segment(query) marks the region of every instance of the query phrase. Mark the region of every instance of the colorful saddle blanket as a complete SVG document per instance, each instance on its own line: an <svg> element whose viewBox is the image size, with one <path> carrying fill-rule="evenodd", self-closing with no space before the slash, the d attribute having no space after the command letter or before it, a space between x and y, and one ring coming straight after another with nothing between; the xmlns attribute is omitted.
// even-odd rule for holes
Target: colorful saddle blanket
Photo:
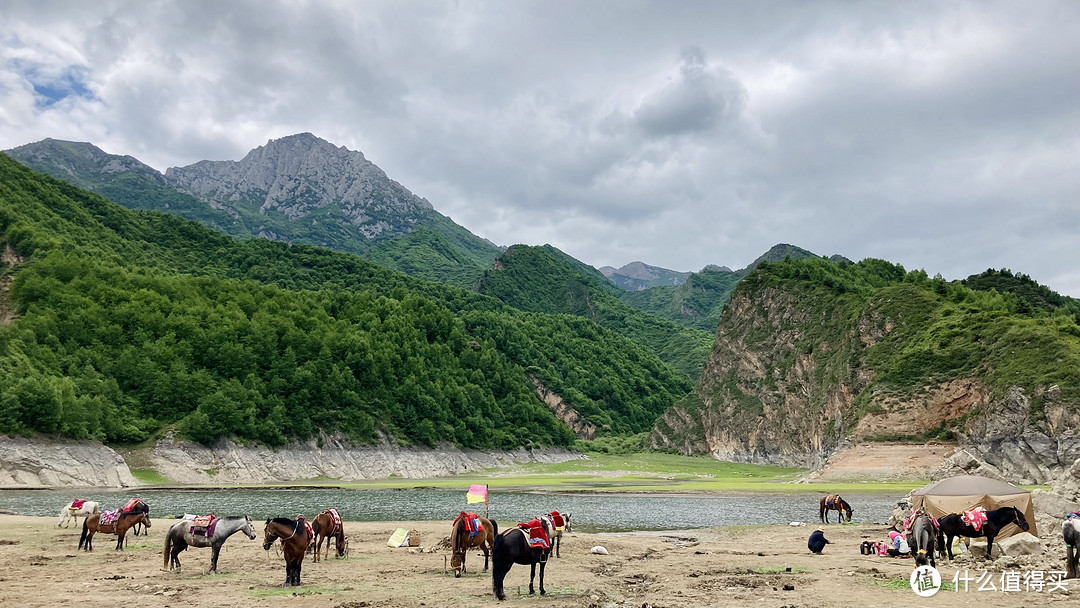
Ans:
<svg viewBox="0 0 1080 608"><path fill-rule="evenodd" d="M68 509L81 509L86 503L86 498L76 498L75 500L71 501L71 505Z"/></svg>
<svg viewBox="0 0 1080 608"><path fill-rule="evenodd" d="M203 516L196 516L192 521L189 531L192 535L212 536L217 523L220 518L216 518L214 513Z"/></svg>
<svg viewBox="0 0 1080 608"><path fill-rule="evenodd" d="M321 512L330 516L332 527L329 533L331 534L335 534L342 529L342 520L340 514L336 508L331 508Z"/></svg>
<svg viewBox="0 0 1080 608"><path fill-rule="evenodd" d="M914 522L920 515L927 515L930 519L933 525L934 531L939 530L940 526L939 520L931 515L920 507L918 510L914 511L905 518L904 523L904 530L911 530Z"/></svg>
<svg viewBox="0 0 1080 608"><path fill-rule="evenodd" d="M980 531L982 526L987 520L986 510L982 507L976 507L978 508L968 511L964 511L962 515L962 521L967 524L973 527L976 531Z"/></svg>
<svg viewBox="0 0 1080 608"><path fill-rule="evenodd" d="M828 495L825 500L826 506L835 506L840 503L842 499L837 493L833 495Z"/></svg>
<svg viewBox="0 0 1080 608"><path fill-rule="evenodd" d="M1075 518L1080 518L1080 512L1071 512L1073 513L1068 513L1065 515L1065 519L1067 520Z"/></svg>
<svg viewBox="0 0 1080 608"><path fill-rule="evenodd" d="M549 515L551 518L556 530L559 531L563 529L565 525L564 519L558 511L552 511Z"/></svg>
<svg viewBox="0 0 1080 608"><path fill-rule="evenodd" d="M477 513L467 513L463 511L454 520L453 525L456 526L459 520L464 519L466 531L472 536L474 536L484 529Z"/></svg>
<svg viewBox="0 0 1080 608"><path fill-rule="evenodd" d="M525 533L531 547L545 550L550 548L550 541L545 529L538 519L534 519L527 522L519 522L517 527Z"/></svg>
<svg viewBox="0 0 1080 608"><path fill-rule="evenodd" d="M138 504L142 503L141 499L137 498L131 498L125 505L121 510L125 513L132 512Z"/></svg>
<svg viewBox="0 0 1080 608"><path fill-rule="evenodd" d="M119 508L114 510L107 510L102 512L99 518L99 525L111 525L115 523L119 517L120 513Z"/></svg>

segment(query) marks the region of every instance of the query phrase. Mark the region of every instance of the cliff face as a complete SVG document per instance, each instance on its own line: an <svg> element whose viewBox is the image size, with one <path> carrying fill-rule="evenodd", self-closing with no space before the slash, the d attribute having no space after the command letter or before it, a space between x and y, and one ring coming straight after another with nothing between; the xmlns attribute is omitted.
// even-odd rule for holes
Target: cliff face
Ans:
<svg viewBox="0 0 1080 608"><path fill-rule="evenodd" d="M987 365L975 366L975 372L950 378L931 369L922 385L904 390L886 390L874 367L876 345L883 343L901 353L916 328L926 323L928 300L910 296L917 290L902 287L870 297L833 296L794 284L740 289L726 307L706 369L692 395L668 410L656 424L649 438L654 447L712 456L724 460L820 468L835 450L855 443L896 438L928 437L949 430L966 452L1013 482L1037 484L1052 483L1080 457L1080 407L1062 397L1062 390L1053 385L1024 390L1018 386L995 390L986 381Z"/></svg>
<svg viewBox="0 0 1080 608"><path fill-rule="evenodd" d="M79 486L108 487L124 487L141 485L131 473L125 461L117 452L97 442L87 441L73 441L57 442L4 436L0 434L0 486L62 487Z"/></svg>

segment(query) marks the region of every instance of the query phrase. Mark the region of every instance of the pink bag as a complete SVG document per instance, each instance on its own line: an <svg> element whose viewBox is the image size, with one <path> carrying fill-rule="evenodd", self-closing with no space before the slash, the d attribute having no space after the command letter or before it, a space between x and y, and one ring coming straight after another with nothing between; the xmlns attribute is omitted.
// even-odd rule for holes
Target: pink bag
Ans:
<svg viewBox="0 0 1080 608"><path fill-rule="evenodd" d="M878 555L883 556L887 555L887 549L888 547L886 543L880 541L877 543L878 551Z"/></svg>

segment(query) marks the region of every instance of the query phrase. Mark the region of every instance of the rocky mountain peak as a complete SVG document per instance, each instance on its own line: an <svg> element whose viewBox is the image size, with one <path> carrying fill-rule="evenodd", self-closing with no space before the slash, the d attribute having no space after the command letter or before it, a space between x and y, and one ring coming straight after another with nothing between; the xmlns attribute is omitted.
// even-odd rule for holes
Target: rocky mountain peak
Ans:
<svg viewBox="0 0 1080 608"><path fill-rule="evenodd" d="M202 161L189 166L169 168L165 176L176 188L215 205L245 207L262 215L283 214L290 222L308 217L323 209L339 212L363 237L376 239L379 235L408 232L432 206L427 200L415 195L388 176L360 152L336 146L310 133L301 133L273 140L251 151L239 161Z"/></svg>

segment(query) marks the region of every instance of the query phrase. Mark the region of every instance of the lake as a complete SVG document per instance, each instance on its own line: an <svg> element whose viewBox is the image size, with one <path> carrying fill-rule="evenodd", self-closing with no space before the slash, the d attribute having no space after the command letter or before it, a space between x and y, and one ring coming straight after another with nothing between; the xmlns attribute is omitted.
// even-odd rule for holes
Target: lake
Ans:
<svg viewBox="0 0 1080 608"><path fill-rule="evenodd" d="M459 491L424 489L341 489L337 488L247 489L0 490L0 511L37 516L58 516L60 509L74 498L85 498L100 501L105 509L119 507L135 495L149 503L153 517L164 517L186 513L215 513L222 516L245 514L257 521L279 516L294 517L301 512L311 517L327 508L336 507L347 521L450 521L460 510L484 512L484 504L465 505L465 487ZM490 492L488 513L495 521L516 523L553 510L573 514L574 529L587 533L679 529L746 524L786 524L793 521L818 522L819 501L824 492L807 493L669 494L630 494ZM854 507L853 522L886 523L902 494L847 494L843 496Z"/></svg>

